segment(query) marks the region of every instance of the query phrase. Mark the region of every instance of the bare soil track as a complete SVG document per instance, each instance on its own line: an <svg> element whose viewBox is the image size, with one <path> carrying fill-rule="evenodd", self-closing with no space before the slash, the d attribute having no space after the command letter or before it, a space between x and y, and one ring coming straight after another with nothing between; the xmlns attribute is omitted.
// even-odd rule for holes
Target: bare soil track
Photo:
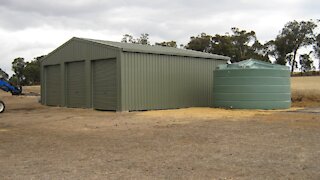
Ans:
<svg viewBox="0 0 320 180"><path fill-rule="evenodd" d="M193 108L173 110L121 113L98 111L87 109L72 109L53 107L46 107L39 104L37 96L21 96L15 97L4 94L0 94L7 106L7 111L0 115L0 179L168 179L320 179L320 119L319 108L306 109L302 108L294 108L282 111L230 110L207 108Z"/></svg>

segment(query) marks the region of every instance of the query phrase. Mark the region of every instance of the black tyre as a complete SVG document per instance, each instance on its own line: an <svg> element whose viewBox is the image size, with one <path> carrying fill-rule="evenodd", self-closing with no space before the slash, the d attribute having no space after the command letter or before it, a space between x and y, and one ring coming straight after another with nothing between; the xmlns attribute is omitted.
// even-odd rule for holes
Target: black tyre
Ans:
<svg viewBox="0 0 320 180"><path fill-rule="evenodd" d="M3 113L5 110L5 105L3 101L0 101L0 113Z"/></svg>

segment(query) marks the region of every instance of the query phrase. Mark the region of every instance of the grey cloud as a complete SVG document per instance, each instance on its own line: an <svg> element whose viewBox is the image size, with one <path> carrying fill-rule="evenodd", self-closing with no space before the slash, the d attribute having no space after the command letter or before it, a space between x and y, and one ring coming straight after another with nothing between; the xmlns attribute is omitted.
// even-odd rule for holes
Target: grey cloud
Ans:
<svg viewBox="0 0 320 180"><path fill-rule="evenodd" d="M289 1L281 1L271 0L267 3L261 3L261 1L245 0L234 1L230 0L221 1L215 0L178 0L174 1L168 0L157 1L143 0L120 0L116 1L108 0L103 1L97 0L85 0L68 2L64 0L32 0L28 1L22 0L3 0L0 5L0 28L7 29L13 31L33 27L37 27L46 25L56 28L89 30L102 31L106 29L117 31L128 31L134 33L148 32L157 36L171 32L176 35L187 31L199 33L203 31L207 31L219 33L226 31L233 26L254 24L260 19L270 14L285 11L283 5L286 5L286 9L289 9L288 13L294 13L298 11L299 7L305 1L296 1L292 3ZM236 15L245 13L247 15L243 19L235 20ZM309 0L309 4L313 4L318 5L319 3Z"/></svg>
<svg viewBox="0 0 320 180"><path fill-rule="evenodd" d="M155 1L145 0L77 0L73 1L59 0L2 0L0 4L0 30L10 32L23 32L33 28L42 29L45 35L47 30L43 27L67 32L71 34L76 31L91 31L100 34L110 33L113 37L118 35L120 40L122 34L129 33L137 36L141 33L150 33L150 39L175 40L179 43L186 43L189 39L189 37L204 32L211 34L224 33L228 31L234 26L248 30L255 30L259 38L266 40L273 38L288 20L320 17L318 9L320 8L320 2L313 0L284 0L280 1L276 0L271 0L264 2L257 0L240 0L236 1L230 0L159 0ZM28 50L24 48L37 49L52 49L60 44L47 45L34 43L36 44L28 44L14 45L13 50L7 53L2 51L0 58L9 58L8 53L19 52L23 52ZM5 49L1 43L0 49ZM38 38L33 33L34 38ZM49 41L45 39L42 41Z"/></svg>
<svg viewBox="0 0 320 180"><path fill-rule="evenodd" d="M53 26L74 27L79 28L79 24L84 24L83 28L90 28L99 29L104 28L109 25L119 24L117 23L111 23L113 18L123 17L135 22L137 18L156 22L157 23L173 20L178 21L186 21L191 20L204 19L210 15L224 12L228 12L232 13L240 11L250 11L254 9L260 9L264 7L269 7L266 5L262 6L261 3L249 3L245 2L228 0L224 1L220 1L204 0L200 1L188 0L182 0L172 1L168 0L158 1L141 0L131 1L127 0L111 1L97 1L99 0L76 1L70 2L62 0L51 1L47 0L33 0L29 1L21 0L4 0L1 4L1 26L13 29L18 29L37 26L44 24L49 24ZM134 22L126 22L130 23Z"/></svg>
<svg viewBox="0 0 320 180"><path fill-rule="evenodd" d="M58 16L75 15L99 11L106 8L103 2L108 2L106 1L77 1L71 1L73 2L68 1L54 0L55 1L49 0L33 0L29 1L21 0L3 0L0 6L16 11L21 11L31 13L37 13L46 16Z"/></svg>
<svg viewBox="0 0 320 180"><path fill-rule="evenodd" d="M301 3L301 7L298 13L299 13L300 16L302 16L307 19L309 18L320 19L319 11L320 7L320 1L310 0L306 0L302 5Z"/></svg>

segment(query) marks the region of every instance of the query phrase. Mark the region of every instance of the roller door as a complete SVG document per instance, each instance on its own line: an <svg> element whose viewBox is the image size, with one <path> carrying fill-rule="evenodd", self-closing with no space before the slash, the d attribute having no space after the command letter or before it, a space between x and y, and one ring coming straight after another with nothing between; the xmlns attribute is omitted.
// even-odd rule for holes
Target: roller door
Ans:
<svg viewBox="0 0 320 180"><path fill-rule="evenodd" d="M84 61L80 62L75 62L67 63L66 66L66 82L67 80L66 89L66 96L67 106L70 107L81 108L85 108L86 106L86 100L85 79L85 65Z"/></svg>
<svg viewBox="0 0 320 180"><path fill-rule="evenodd" d="M45 91L46 105L53 106L61 106L61 78L60 65L52 65L48 66L45 66Z"/></svg>
<svg viewBox="0 0 320 180"><path fill-rule="evenodd" d="M116 78L116 60L114 59L110 59L106 60L99 60L93 61L92 68L92 78L93 102L93 106L95 109L108 110L116 110L117 104Z"/></svg>

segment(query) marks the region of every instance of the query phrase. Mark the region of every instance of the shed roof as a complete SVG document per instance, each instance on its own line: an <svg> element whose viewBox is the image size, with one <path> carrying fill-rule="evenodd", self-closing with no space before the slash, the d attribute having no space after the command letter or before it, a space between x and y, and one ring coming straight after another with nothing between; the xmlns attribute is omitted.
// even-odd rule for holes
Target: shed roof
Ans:
<svg viewBox="0 0 320 180"><path fill-rule="evenodd" d="M197 57L210 59L229 60L230 60L230 58L226 56L219 55L207 53L191 50L181 49L177 48L160 46L152 45L146 45L127 43L115 42L111 41L101 40L82 38L76 38L75 36L75 39L82 40L109 46L117 48L119 48L123 51L127 52L131 52L148 53L152 54L171 55L182 56L193 57Z"/></svg>
<svg viewBox="0 0 320 180"><path fill-rule="evenodd" d="M270 63L259 60L253 59L250 59L242 61L236 63L228 64L219 65L217 68L218 69L275 69L283 70L287 70L291 69L287 66L275 64Z"/></svg>

